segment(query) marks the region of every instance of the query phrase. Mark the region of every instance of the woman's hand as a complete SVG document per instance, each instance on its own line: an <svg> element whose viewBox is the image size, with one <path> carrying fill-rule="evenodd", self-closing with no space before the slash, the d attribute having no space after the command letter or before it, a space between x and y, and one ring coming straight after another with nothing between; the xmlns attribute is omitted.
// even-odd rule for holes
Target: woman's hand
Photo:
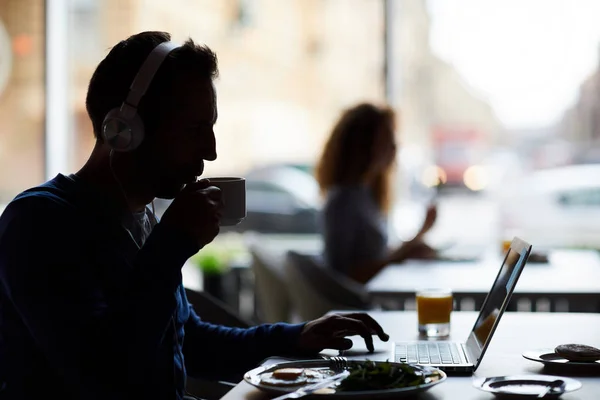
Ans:
<svg viewBox="0 0 600 400"><path fill-rule="evenodd" d="M436 221L437 217L437 206L433 204L428 206L425 219L422 224L421 228L415 237L415 239L419 239L427 233L434 225Z"/></svg>
<svg viewBox="0 0 600 400"><path fill-rule="evenodd" d="M423 241L423 237L433 226L437 218L437 208L435 204L428 206L425 219L419 231L412 240L407 241L391 252L387 260L387 263L399 263L407 259L434 259L438 257L438 252Z"/></svg>
<svg viewBox="0 0 600 400"><path fill-rule="evenodd" d="M406 256L407 259L435 259L439 256L438 251L419 239L414 242L407 253Z"/></svg>
<svg viewBox="0 0 600 400"><path fill-rule="evenodd" d="M425 243L421 238L417 236L413 239L405 242L390 254L389 258L389 262L394 263L399 263L407 259L435 259L438 255L437 251Z"/></svg>

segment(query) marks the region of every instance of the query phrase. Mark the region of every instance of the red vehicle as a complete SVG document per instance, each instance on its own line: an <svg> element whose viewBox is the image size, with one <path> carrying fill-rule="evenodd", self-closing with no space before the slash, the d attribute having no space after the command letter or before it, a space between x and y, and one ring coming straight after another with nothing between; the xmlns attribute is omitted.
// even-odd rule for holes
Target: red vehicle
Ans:
<svg viewBox="0 0 600 400"><path fill-rule="evenodd" d="M468 182L465 182L465 173L470 167L475 166L482 160L486 146L486 136L480 131L473 128L463 127L435 126L432 132L432 143L434 151L435 162L438 168L439 180L442 185L451 186L469 187Z"/></svg>

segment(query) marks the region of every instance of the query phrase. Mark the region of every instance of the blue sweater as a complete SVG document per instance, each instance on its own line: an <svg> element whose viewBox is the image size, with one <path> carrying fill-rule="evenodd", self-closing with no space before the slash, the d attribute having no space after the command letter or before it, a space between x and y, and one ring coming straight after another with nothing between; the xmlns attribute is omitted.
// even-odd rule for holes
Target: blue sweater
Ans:
<svg viewBox="0 0 600 400"><path fill-rule="evenodd" d="M181 268L187 259L198 251L197 243L191 238L158 223L140 249L122 225L123 215L115 203L82 182L59 174L54 180L19 194L6 208L0 219L0 398L25 400L52 397L64 399L182 399L186 375L209 378L219 377L251 368L264 358L276 354L293 354L303 325L273 324L244 329L223 327L202 322L188 303L182 284Z"/></svg>

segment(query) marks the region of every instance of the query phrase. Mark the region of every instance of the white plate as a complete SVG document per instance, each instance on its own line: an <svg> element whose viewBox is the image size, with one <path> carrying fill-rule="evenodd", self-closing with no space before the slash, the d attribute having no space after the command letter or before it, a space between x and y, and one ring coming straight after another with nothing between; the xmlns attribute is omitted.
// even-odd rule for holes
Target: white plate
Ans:
<svg viewBox="0 0 600 400"><path fill-rule="evenodd" d="M416 393L423 392L438 384L443 382L447 377L445 373L439 369L430 367L414 366L429 373L431 381L424 384L410 387L373 391L360 391L336 392L333 390L327 390L327 393L314 394L314 396L327 396L328 399L344 399L348 398L357 399L370 399L411 396L415 395ZM259 367L247 372L244 376L245 381L265 392L275 395L282 395L297 390L300 386L292 387L277 387L261 384L260 374L271 372L277 369L286 368L328 369L331 365L330 361L324 360L309 360L305 361L296 361L274 364L267 366ZM366 361L358 361L348 360L348 365L358 364L362 364ZM374 364L384 364L375 360Z"/></svg>
<svg viewBox="0 0 600 400"><path fill-rule="evenodd" d="M522 354L523 357L530 360L542 363L546 366L556 368L562 368L589 369L600 370L600 361L590 362L580 362L570 361L555 353L554 349L548 349L540 349L527 351Z"/></svg>
<svg viewBox="0 0 600 400"><path fill-rule="evenodd" d="M549 393L543 398L550 399L556 399L564 393L571 392L580 389L582 385L581 382L571 378L547 375L535 375L530 375L498 376L499 377L478 378L473 381L473 386L483 391L489 392L504 399L516 398L520 399L527 398L537 398L540 393L544 391L549 383L559 379L563 380L566 384L563 392L557 393Z"/></svg>

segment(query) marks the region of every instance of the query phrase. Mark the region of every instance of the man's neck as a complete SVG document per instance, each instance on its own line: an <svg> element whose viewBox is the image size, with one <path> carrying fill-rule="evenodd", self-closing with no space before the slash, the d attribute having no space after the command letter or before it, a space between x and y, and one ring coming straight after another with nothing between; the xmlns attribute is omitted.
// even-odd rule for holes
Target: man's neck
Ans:
<svg viewBox="0 0 600 400"><path fill-rule="evenodd" d="M146 199L147 196L140 196L135 190L131 190L130 186L124 177L117 176L111 163L109 154L104 149L98 149L97 146L88 160L85 164L75 175L102 191L114 199L126 209L132 212L142 211L148 203L152 202L152 198Z"/></svg>

